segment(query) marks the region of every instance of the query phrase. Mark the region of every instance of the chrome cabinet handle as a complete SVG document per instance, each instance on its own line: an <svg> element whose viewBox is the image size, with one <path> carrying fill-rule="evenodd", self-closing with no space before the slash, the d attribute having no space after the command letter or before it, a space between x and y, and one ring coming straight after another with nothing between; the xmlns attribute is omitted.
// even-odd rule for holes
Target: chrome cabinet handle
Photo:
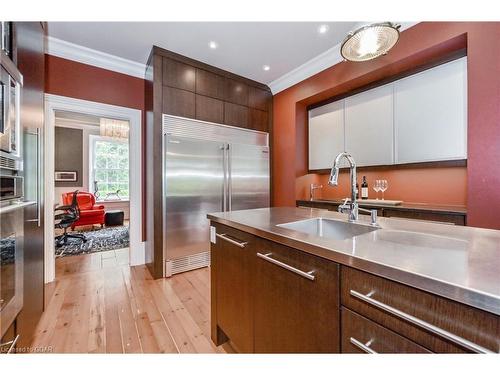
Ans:
<svg viewBox="0 0 500 375"><path fill-rule="evenodd" d="M216 237L220 238L228 242L241 248L244 248L248 243L249 242L237 241L232 239L228 237L227 238L227 234L220 234L216 233Z"/></svg>
<svg viewBox="0 0 500 375"><path fill-rule="evenodd" d="M297 274L312 281L316 280L314 274L313 276L314 271L305 272L280 261L277 260L271 257L272 253L268 253L264 254L258 252L257 255L260 258L274 264Z"/></svg>
<svg viewBox="0 0 500 375"><path fill-rule="evenodd" d="M17 335L14 339L5 343L0 344L0 347L7 346L9 345L9 349L6 352L6 354L10 354L14 348L20 336L21 335Z"/></svg>
<svg viewBox="0 0 500 375"><path fill-rule="evenodd" d="M494 352L454 334L440 328L413 316L393 307L383 303L371 297L375 292L371 292L367 296L354 290L350 290L350 295L361 300L386 312L408 322L453 342L476 353L494 353Z"/></svg>
<svg viewBox="0 0 500 375"><path fill-rule="evenodd" d="M365 345L361 342L352 337L350 337L350 343L357 347L366 353L371 354L378 354L376 351L371 348L370 347L370 346L373 341L373 340L368 341Z"/></svg>

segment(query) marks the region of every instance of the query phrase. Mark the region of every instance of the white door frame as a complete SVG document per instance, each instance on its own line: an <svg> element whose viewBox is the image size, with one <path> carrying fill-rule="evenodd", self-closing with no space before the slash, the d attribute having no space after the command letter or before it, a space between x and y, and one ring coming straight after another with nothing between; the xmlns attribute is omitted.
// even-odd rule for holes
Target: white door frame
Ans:
<svg viewBox="0 0 500 375"><path fill-rule="evenodd" d="M130 127L130 138L129 142L130 158L130 172L129 176L130 186L130 265L145 264L145 257L144 242L142 242L142 188L141 179L142 175L141 150L141 111L135 109L49 94L45 94L45 139L44 144L45 154L44 159L45 171L44 175L45 181L45 244L44 248L45 256L45 283L53 281L55 277L54 213L54 203L55 185L54 181L55 165L55 111L69 111L97 116L121 119L129 121Z"/></svg>

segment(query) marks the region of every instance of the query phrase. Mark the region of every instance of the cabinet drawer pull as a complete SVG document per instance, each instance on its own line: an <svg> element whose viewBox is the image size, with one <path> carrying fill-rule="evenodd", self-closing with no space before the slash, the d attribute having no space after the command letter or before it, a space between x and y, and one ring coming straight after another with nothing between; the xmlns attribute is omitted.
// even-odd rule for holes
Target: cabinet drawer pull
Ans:
<svg viewBox="0 0 500 375"><path fill-rule="evenodd" d="M261 253L257 253L257 256L269 262L288 270L308 279L313 281L315 280L315 276L313 275L314 271L305 272L289 265L279 261L273 258L271 258L272 254L272 253L263 254Z"/></svg>
<svg viewBox="0 0 500 375"><path fill-rule="evenodd" d="M247 242L237 241L227 237L227 234L220 234L216 233L216 237L220 238L228 242L241 248L243 248L249 243Z"/></svg>
<svg viewBox="0 0 500 375"><path fill-rule="evenodd" d="M415 325L455 343L476 353L494 353L494 352L440 328L397 309L381 302L371 297L375 292L370 292L367 296L354 290L350 290L350 295L393 315Z"/></svg>
<svg viewBox="0 0 500 375"><path fill-rule="evenodd" d="M350 337L350 343L357 347L366 353L371 354L378 354L376 351L371 348L370 347L371 344L373 340L368 341L365 345L361 342L352 337Z"/></svg>
<svg viewBox="0 0 500 375"><path fill-rule="evenodd" d="M9 349L4 353L9 354L10 354L14 348L20 336L21 335L17 335L13 340L3 343L0 344L0 347L7 346L9 346Z"/></svg>

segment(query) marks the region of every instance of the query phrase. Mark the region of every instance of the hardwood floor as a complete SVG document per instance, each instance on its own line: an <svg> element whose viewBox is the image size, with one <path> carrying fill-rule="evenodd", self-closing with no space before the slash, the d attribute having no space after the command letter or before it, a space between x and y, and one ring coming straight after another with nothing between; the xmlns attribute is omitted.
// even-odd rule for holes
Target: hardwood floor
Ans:
<svg viewBox="0 0 500 375"><path fill-rule="evenodd" d="M230 346L217 347L210 341L210 276L209 267L176 275L168 279L153 280L145 266L129 267L128 262L128 249L117 250L78 256L63 257L56 260L56 281L46 287L47 301L46 309L37 328L37 332L33 343L33 347L51 347L54 353L221 353L232 352Z"/></svg>

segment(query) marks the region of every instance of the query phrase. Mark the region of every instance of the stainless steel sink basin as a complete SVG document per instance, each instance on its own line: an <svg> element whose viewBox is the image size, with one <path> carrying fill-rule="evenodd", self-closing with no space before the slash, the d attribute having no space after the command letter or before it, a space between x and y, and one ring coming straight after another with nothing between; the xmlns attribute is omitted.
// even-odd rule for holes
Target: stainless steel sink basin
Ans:
<svg viewBox="0 0 500 375"><path fill-rule="evenodd" d="M312 218L278 225L276 226L325 238L329 238L337 240L343 240L357 236L377 230L380 228L370 226L323 218Z"/></svg>

